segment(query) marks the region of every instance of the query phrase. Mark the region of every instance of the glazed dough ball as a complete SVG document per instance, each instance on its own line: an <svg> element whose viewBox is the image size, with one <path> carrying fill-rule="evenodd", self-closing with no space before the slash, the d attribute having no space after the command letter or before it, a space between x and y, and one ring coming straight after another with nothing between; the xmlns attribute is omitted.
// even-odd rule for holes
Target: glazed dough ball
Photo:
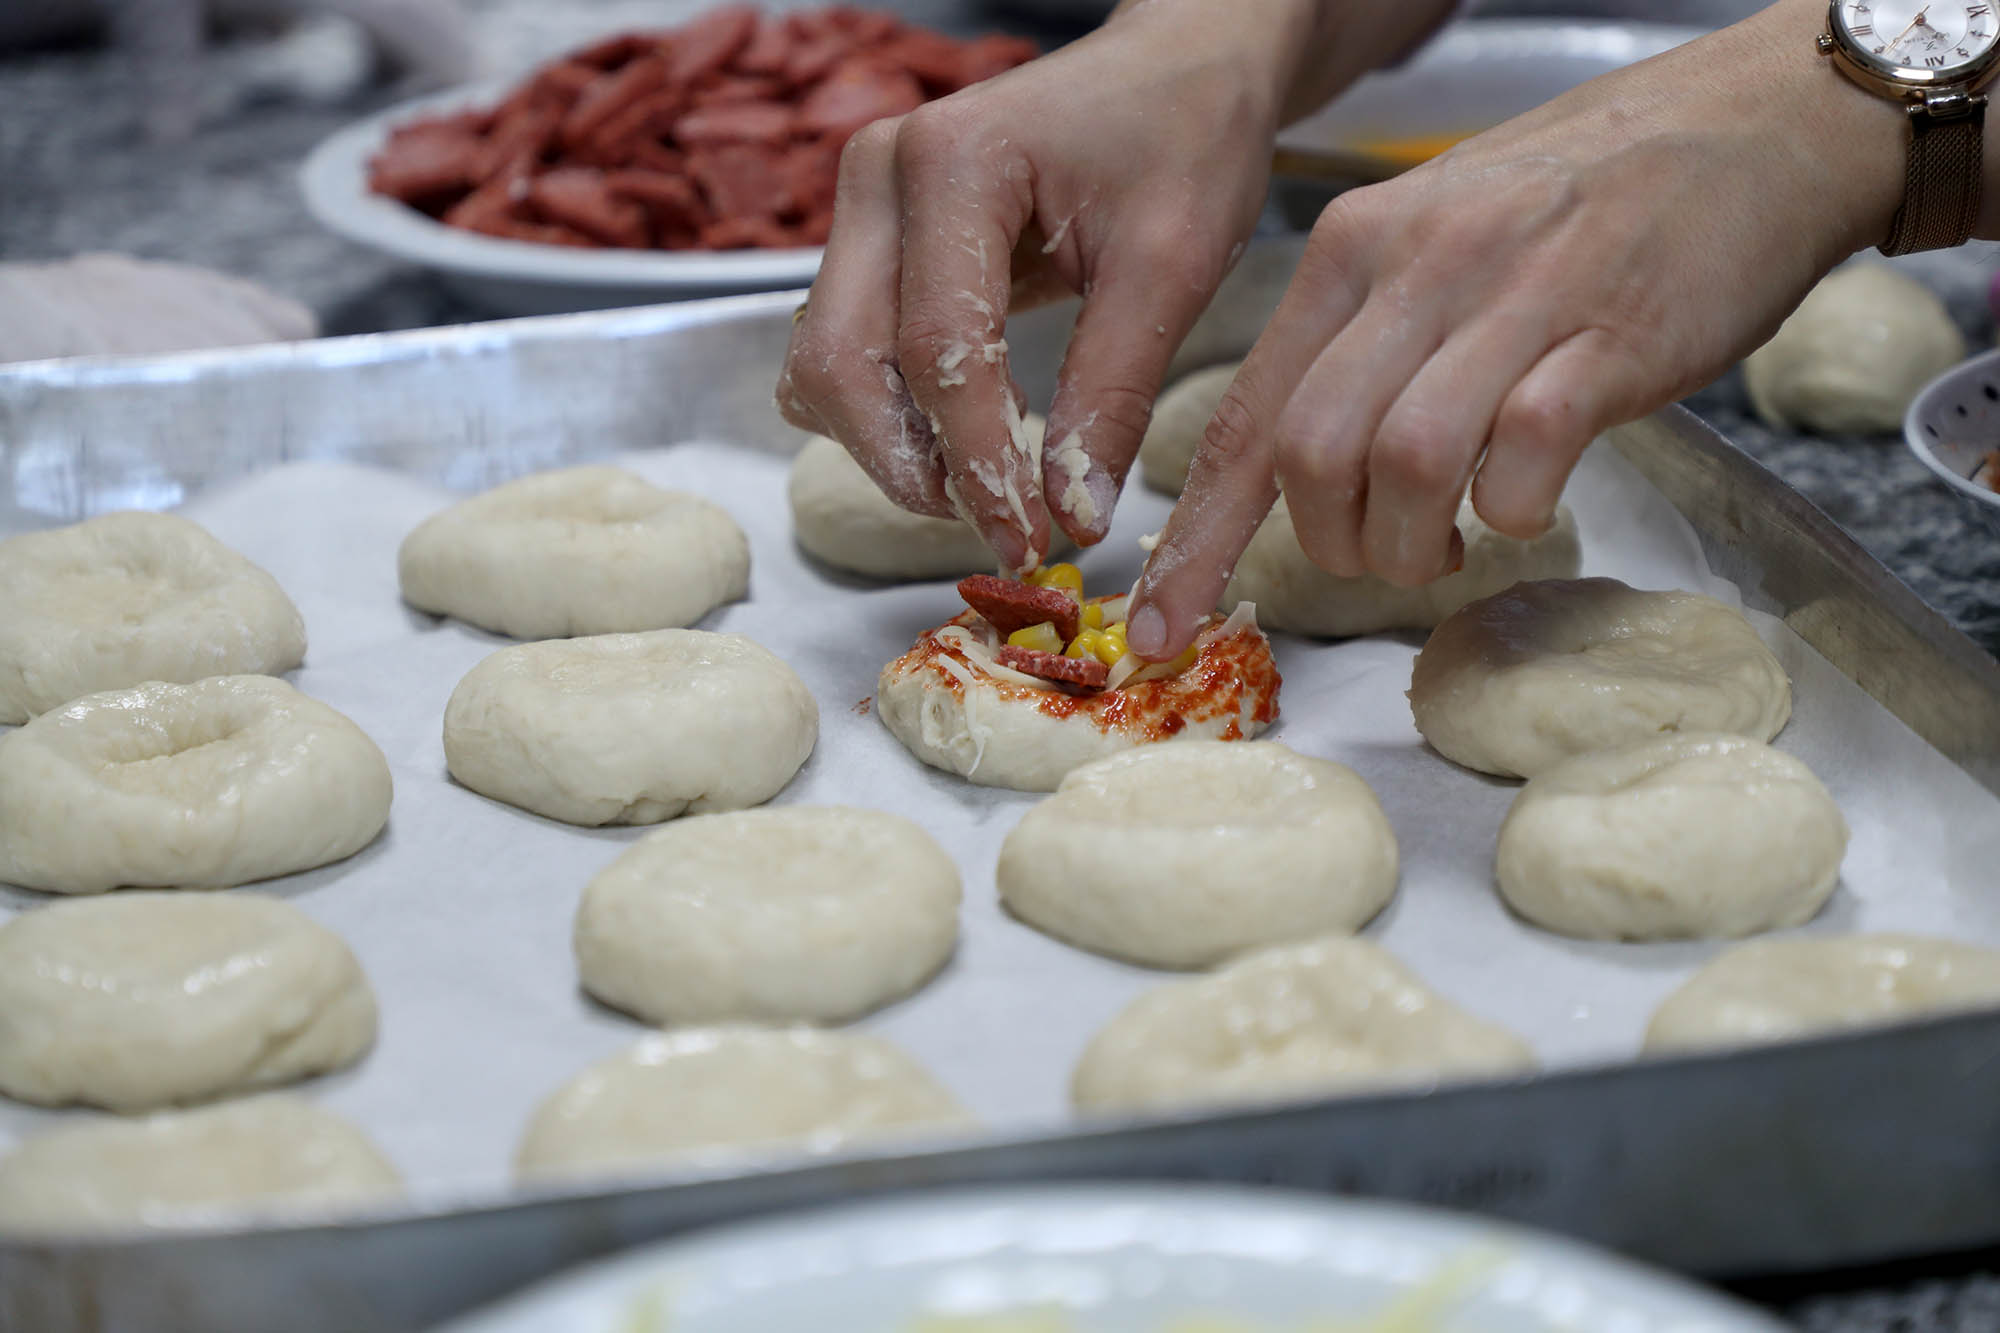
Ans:
<svg viewBox="0 0 2000 1333"><path fill-rule="evenodd" d="M382 751L347 717L272 677L227 675L186 685L157 683L82 697L0 740L0 882L60 893L95 893L118 887L222 887L281 876L346 858L373 841L387 823L393 788Z"/></svg>
<svg viewBox="0 0 2000 1333"><path fill-rule="evenodd" d="M1233 362L1200 370L1176 382L1158 397L1139 451L1140 476L1148 487L1169 495L1179 495L1184 487L1191 461L1216 410L1242 363Z"/></svg>
<svg viewBox="0 0 2000 1333"><path fill-rule="evenodd" d="M1143 964L1167 967L1204 967L1250 948L1357 929L1380 910L1395 891L1398 861L1395 836L1373 792L1353 770L1267 742L1196 741L1132 750L1074 769L1050 797L1030 810L1003 843L996 877L1003 902L1024 921L1075 945Z"/></svg>
<svg viewBox="0 0 2000 1333"><path fill-rule="evenodd" d="M1521 916L1552 931L1581 938L1639 940L1741 936L1802 923L1815 915L1835 889L1848 837L1846 823L1828 791L1803 763L1760 742L1723 734L1679 733L1570 758L1538 774L1521 789L1500 831L1495 868L1501 894Z"/></svg>
<svg viewBox="0 0 2000 1333"><path fill-rule="evenodd" d="M736 809L767 801L789 782L815 747L818 730L818 707L803 681L775 655L743 635L671 629L522 644L499 650L475 666L454 689L444 714L443 741L449 772L467 788L538 814L580 825L656 823L687 813Z"/></svg>
<svg viewBox="0 0 2000 1333"><path fill-rule="evenodd" d="M1773 938L1734 946L1700 971L1661 1003L1647 1030L1645 1048L1657 1052L1778 1042L1839 1030L1888 1024L1940 1013L2000 1006L2000 952L1949 940L1892 934Z"/></svg>
<svg viewBox="0 0 2000 1333"><path fill-rule="evenodd" d="M699 496L661 489L618 467L582 466L533 474L456 504L422 523L405 540L398 555L402 595L412 606L516 638L537 639L683 627L747 593L750 558L747 537L727 512Z"/></svg>
<svg viewBox="0 0 2000 1333"><path fill-rule="evenodd" d="M588 884L575 922L574 945L584 988L606 1003L661 1025L737 1020L843 1022L912 992L942 966L954 948L961 891L956 865L938 844L916 824L895 815L853 807L792 807L694 817L642 839Z"/></svg>
<svg viewBox="0 0 2000 1333"><path fill-rule="evenodd" d="M1803 428L1830 433L1867 434L1899 431L1909 403L1926 383L1967 356L1965 342L1940 299L1924 285L1884 264L1865 262L1843 266L1817 284L1773 337L1744 361L1745 384L1756 411L1775 430Z"/></svg>
<svg viewBox="0 0 2000 1333"><path fill-rule="evenodd" d="M796 539L805 552L830 566L869 577L888 580L921 580L993 571L997 559L977 532L960 520L914 514L893 504L838 442L816 435L800 451L789 474L788 493ZM1051 528L1050 560L1073 548L1059 528ZM1040 415L1030 414L1024 419L1035 440L1040 440L1046 423Z"/></svg>
<svg viewBox="0 0 2000 1333"><path fill-rule="evenodd" d="M1420 587L1401 587L1373 576L1342 578L1315 566L1300 547L1285 499L1281 497L1240 558L1221 601L1226 609L1243 600L1256 603L1260 623L1270 628L1319 637L1346 638L1395 629L1428 629L1470 601L1495 594L1523 580L1575 577L1581 566L1581 549L1574 516L1566 506L1558 506L1550 531L1527 542L1496 533L1477 516L1469 500L1462 502L1456 520L1466 544L1462 569Z"/></svg>
<svg viewBox="0 0 2000 1333"><path fill-rule="evenodd" d="M276 1094L189 1111L165 1112L139 1119L96 1119L42 1133L0 1160L0 1232L90 1233L195 1224L241 1213L321 1213L349 1210L382 1201L400 1190L399 1175L367 1138L344 1120L298 1097Z"/></svg>
<svg viewBox="0 0 2000 1333"><path fill-rule="evenodd" d="M517 1171L525 1178L632 1173L668 1163L751 1150L826 1153L898 1133L970 1127L972 1118L914 1059L892 1044L866 1034L797 1028L720 1027L688 1029L650 1036L625 1052L593 1066L559 1090L536 1111L517 1154Z"/></svg>
<svg viewBox="0 0 2000 1333"><path fill-rule="evenodd" d="M120 512L49 531L0 540L0 724L20 723L80 696L156 680L185 683L220 674L280 674L301 664L307 643L300 614L272 577L185 518L165 514Z"/></svg>
<svg viewBox="0 0 2000 1333"><path fill-rule="evenodd" d="M1442 1077L1496 1075L1529 1069L1535 1064L1528 1047L1511 1034L1475 1018L1440 997L1378 946L1357 938L1334 938L1256 952L1212 974L1166 984L1136 999L1093 1038L1072 1075L1072 1100L1083 1110L1138 1110L1310 1098L1344 1091L1423 1083Z"/></svg>
<svg viewBox="0 0 2000 1333"><path fill-rule="evenodd" d="M353 954L338 937L283 900L259 894L132 893L109 898L64 902L23 913L0 927L0 1094L48 1105L82 1102L122 1111L144 1110L280 1084L347 1066L369 1049L376 1031L375 998Z"/></svg>
<svg viewBox="0 0 2000 1333"><path fill-rule="evenodd" d="M1683 591L1640 591L1610 578L1526 583L1464 607L1439 624L1415 660L1409 694L1417 728L1442 755L1466 767L1504 776L1533 776L1569 757L1675 731L1721 731L1767 741L1780 731L1790 714L1790 684L1780 664L1741 612L1711 598Z"/></svg>

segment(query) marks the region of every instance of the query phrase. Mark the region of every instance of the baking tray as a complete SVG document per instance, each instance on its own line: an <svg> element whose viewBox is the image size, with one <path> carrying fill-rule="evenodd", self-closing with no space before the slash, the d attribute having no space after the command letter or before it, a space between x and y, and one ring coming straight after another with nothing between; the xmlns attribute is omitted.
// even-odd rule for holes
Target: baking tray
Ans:
<svg viewBox="0 0 2000 1333"><path fill-rule="evenodd" d="M402 1210L350 1224L92 1243L0 1244L0 1330L415 1329L572 1261L691 1225L875 1190L1026 1178L1167 1177L1267 1181L1470 1207L1578 1234L1663 1262L1714 1274L1804 1269L2000 1241L2000 1017L1972 1016L1734 1055L1577 1070L1505 1084L1009 1138L727 1178L681 1178L646 1187L516 1197L430 1195ZM0 371L0 530L64 521L112 507L182 503L282 460L377 462L460 489L638 444L702 438L794 445L769 408L770 377L787 337L794 294L153 360L29 365ZM1987 788L2000 793L2000 668L1920 603L1797 496L1682 411L1671 410L1617 434L1614 445L1692 521L1709 563ZM1296 243L1253 248L1181 357L1187 367L1241 352L1263 325L1297 257ZM1047 397L1068 312L1055 309L1020 320L1009 332L1023 384Z"/></svg>

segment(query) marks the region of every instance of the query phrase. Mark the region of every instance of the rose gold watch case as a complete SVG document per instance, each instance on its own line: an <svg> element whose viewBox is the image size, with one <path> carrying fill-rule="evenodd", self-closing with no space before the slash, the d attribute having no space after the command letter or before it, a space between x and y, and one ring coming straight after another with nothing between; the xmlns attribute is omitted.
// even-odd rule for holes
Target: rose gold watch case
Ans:
<svg viewBox="0 0 2000 1333"><path fill-rule="evenodd" d="M1971 94L1989 85L2000 71L2000 39L1972 61L1932 71L1911 68L1882 60L1853 41L1839 19L1841 0L1828 0L1825 30L1818 39L1818 47L1848 79L1878 96L1901 102L1925 101L1939 93Z"/></svg>

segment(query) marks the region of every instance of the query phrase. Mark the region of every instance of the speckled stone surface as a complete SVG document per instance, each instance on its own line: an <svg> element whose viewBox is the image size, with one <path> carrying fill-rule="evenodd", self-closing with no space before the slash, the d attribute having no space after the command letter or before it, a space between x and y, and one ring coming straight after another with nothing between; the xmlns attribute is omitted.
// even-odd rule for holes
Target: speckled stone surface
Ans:
<svg viewBox="0 0 2000 1333"><path fill-rule="evenodd" d="M265 58L252 46L228 46L211 53L204 71L210 117L196 140L169 148L144 145L136 138L128 72L101 52L69 51L0 59L0 258L34 260L101 248L202 264L257 279L314 307L328 333L366 332L476 319L425 274L367 253L317 229L299 202L291 176L304 153L326 133L397 98L394 92L373 88L329 106L243 96ZM1752 417L1737 374L1692 397L1690 405L1828 511L1934 606L1995 654L2000 654L2000 538L1976 525L1894 439L1816 439L1773 433ZM1996 1333L2000 1325L2000 1254L1881 1274L1833 1275L1745 1289L1809 1333ZM687 0L471 0L493 68L516 68L579 36L615 27L667 23L695 7ZM1987 277L2000 265L2000 248L1976 245L1956 254L1913 260L1912 269L1944 294L1975 348L1992 344L1994 331L1983 297ZM948 30L991 26L992 19L967 0L929 0L897 7ZM1043 37L1068 35L1044 25Z"/></svg>

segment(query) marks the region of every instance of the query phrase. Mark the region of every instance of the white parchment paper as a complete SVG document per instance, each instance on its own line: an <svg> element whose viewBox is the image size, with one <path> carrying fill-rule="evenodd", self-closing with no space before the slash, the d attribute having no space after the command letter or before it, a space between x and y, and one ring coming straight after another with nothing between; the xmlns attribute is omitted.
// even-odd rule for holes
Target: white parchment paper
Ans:
<svg viewBox="0 0 2000 1333"><path fill-rule="evenodd" d="M264 885L342 934L357 951L382 1001L381 1041L356 1069L317 1081L304 1090L364 1125L423 1193L476 1194L505 1189L515 1142L536 1103L576 1071L638 1038L641 1024L591 1003L579 990L568 940L581 886L646 830L583 830L524 814L452 784L439 740L444 702L462 673L507 641L406 610L396 594L395 550L411 526L455 497L386 472L298 463L204 497L186 512L272 572L302 608L312 645L295 684L352 716L388 753L398 788L386 837L348 862ZM705 627L748 633L789 661L812 687L823 713L818 750L779 802L864 804L903 813L929 829L956 857L965 881L962 942L951 966L921 993L863 1022L919 1054L986 1122L1011 1131L1063 1125L1068 1072L1090 1035L1129 999L1169 976L1103 960L1044 937L1000 912L991 878L1001 838L1037 797L976 787L916 763L865 708L881 665L960 608L947 582L883 589L817 570L793 546L783 488L788 459L724 444L687 444L620 460L656 482L699 492L725 505L750 534L754 563L750 599L712 615ZM1274 740L1354 766L1377 790L1400 838L1400 893L1367 931L1453 1000L1526 1036L1550 1068L1632 1058L1652 1006L1722 945L1584 943L1549 935L1509 917L1490 884L1492 843L1517 786L1465 772L1424 749L1403 696L1419 636L1386 636L1329 645L1279 636L1275 646L1285 681ZM1775 621L1759 620L1795 682L1795 714L1778 742L1825 778L1854 828L1841 888L1810 932L1904 929L2000 945L2000 805ZM1708 573L1687 523L1608 447L1587 455L1569 489L1585 541L1585 572L1737 599L1735 589ZM1168 503L1134 486L1108 542L1082 559L1093 592L1126 588L1140 565L1136 537L1162 526ZM77 1114L0 1104L0 1144ZM2 890L0 913L33 908L40 895Z"/></svg>

